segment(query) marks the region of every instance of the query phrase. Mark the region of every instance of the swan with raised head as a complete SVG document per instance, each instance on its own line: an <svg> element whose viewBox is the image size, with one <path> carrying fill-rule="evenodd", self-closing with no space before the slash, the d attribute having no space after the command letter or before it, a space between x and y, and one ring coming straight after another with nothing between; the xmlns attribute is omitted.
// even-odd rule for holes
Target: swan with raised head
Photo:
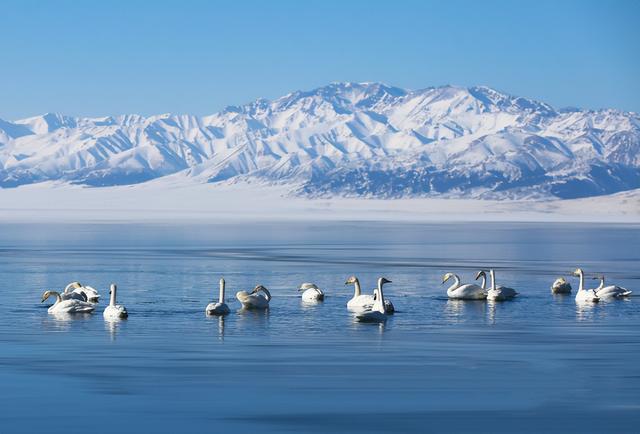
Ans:
<svg viewBox="0 0 640 434"><path fill-rule="evenodd" d="M109 293L110 295L110 303L105 309L102 316L106 319L123 319L128 317L128 313L125 306L116 304L116 295L117 287L115 284L111 284Z"/></svg>
<svg viewBox="0 0 640 434"><path fill-rule="evenodd" d="M375 300L371 308L361 311L356 314L356 320L363 322L384 322L389 314L385 308L383 290L383 285L386 283L391 283L391 281L383 277L378 279L378 285L375 291L376 295Z"/></svg>
<svg viewBox="0 0 640 434"><path fill-rule="evenodd" d="M347 303L347 310L357 311L365 309L371 309L376 300L376 296L369 294L362 294L359 279L355 276L351 276L346 280L345 285L354 284L354 295ZM394 312L394 306L390 301L385 299L384 302L385 312L390 313ZM377 293L377 289L373 291Z"/></svg>
<svg viewBox="0 0 640 434"><path fill-rule="evenodd" d="M447 290L447 294L450 299L473 300L487 299L487 291L481 287L475 284L469 284L461 285L459 276L453 273L446 273L443 277L442 284L446 283L449 279L453 278L454 282Z"/></svg>
<svg viewBox="0 0 640 434"><path fill-rule="evenodd" d="M491 288L487 292L487 299L495 301L503 301L510 300L514 298L518 295L517 291L512 288L501 286L496 287L495 280L495 273L493 269L490 269L489 272L491 280Z"/></svg>
<svg viewBox="0 0 640 434"><path fill-rule="evenodd" d="M614 285L605 286L605 275L598 276L593 279L600 279L600 285L595 289L596 295L600 298L617 298L626 297L631 295L632 291L622 287Z"/></svg>
<svg viewBox="0 0 640 434"><path fill-rule="evenodd" d="M563 277L558 277L553 283L551 287L551 292L555 294L566 294L571 292L572 288L569 282Z"/></svg>
<svg viewBox="0 0 640 434"><path fill-rule="evenodd" d="M75 299L71 299L63 300L60 293L56 291L45 291L42 297L41 303L45 301L52 296L56 297L56 302L48 308L48 313L53 314L78 313L89 313L94 311L95 306L89 302Z"/></svg>
<svg viewBox="0 0 640 434"><path fill-rule="evenodd" d="M314 284L312 283L303 283L298 290L298 291L302 292L302 301L307 302L312 302L323 301L325 296L323 291Z"/></svg>
<svg viewBox="0 0 640 434"><path fill-rule="evenodd" d="M576 302L598 302L599 298L596 293L594 289L584 289L584 273L582 269L578 268L571 274L579 278L579 288L576 294Z"/></svg>
<svg viewBox="0 0 640 434"><path fill-rule="evenodd" d="M269 307L269 303L272 297L269 291L263 285L257 285L251 292L243 291L239 291L236 293L236 297L240 302L244 309L266 309Z"/></svg>
<svg viewBox="0 0 640 434"><path fill-rule="evenodd" d="M205 311L207 315L226 315L231 311L225 302L225 281L223 277L219 281L219 299L217 303L212 302L207 305Z"/></svg>
<svg viewBox="0 0 640 434"><path fill-rule="evenodd" d="M72 282L65 287L64 294L68 294L81 293L85 294L87 301L94 303L98 303L100 295L96 289L90 286L86 286L76 281Z"/></svg>

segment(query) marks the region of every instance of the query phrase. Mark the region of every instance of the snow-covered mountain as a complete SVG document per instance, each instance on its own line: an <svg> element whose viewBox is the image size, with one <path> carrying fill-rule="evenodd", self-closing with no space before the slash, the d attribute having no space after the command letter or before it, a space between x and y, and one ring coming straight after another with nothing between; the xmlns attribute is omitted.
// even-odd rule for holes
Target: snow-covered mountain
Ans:
<svg viewBox="0 0 640 434"><path fill-rule="evenodd" d="M640 115L616 110L558 110L545 103L508 95L487 87L442 86L412 91L375 83L336 83L307 92L294 92L273 101L261 99L246 105L228 108L211 116L165 115L146 117L135 115L99 118L74 118L54 113L12 122L0 120L0 186L5 188L51 180L95 186L131 184L162 178L182 182L285 184L293 194L380 197L425 196L502 198L551 197L571 198L611 193L640 187Z"/></svg>

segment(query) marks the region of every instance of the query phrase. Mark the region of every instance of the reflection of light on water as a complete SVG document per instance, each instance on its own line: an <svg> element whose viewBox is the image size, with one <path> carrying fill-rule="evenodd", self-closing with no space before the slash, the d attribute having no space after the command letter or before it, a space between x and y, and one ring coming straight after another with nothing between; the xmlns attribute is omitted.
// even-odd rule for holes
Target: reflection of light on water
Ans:
<svg viewBox="0 0 640 434"><path fill-rule="evenodd" d="M115 341L118 329L123 322L127 320L126 319L116 318L105 318L104 320L105 328L109 333L111 340L111 341Z"/></svg>
<svg viewBox="0 0 640 434"><path fill-rule="evenodd" d="M224 341L225 321L225 317L223 316L219 316L218 321L218 335L221 341Z"/></svg>
<svg viewBox="0 0 640 434"><path fill-rule="evenodd" d="M205 314L207 321L213 321L217 322L217 326L218 336L219 340L224 341L225 325L225 315L211 315Z"/></svg>
<svg viewBox="0 0 640 434"><path fill-rule="evenodd" d="M577 320L582 321L588 321L594 319L594 310L597 304L593 302L589 301L582 301L576 300L576 316Z"/></svg>
<svg viewBox="0 0 640 434"><path fill-rule="evenodd" d="M58 331L67 331L71 328L72 322L78 320L86 320L91 318L91 314L87 313L77 313L73 314L69 313L48 313L47 317L43 321L43 327L46 329Z"/></svg>
<svg viewBox="0 0 640 434"><path fill-rule="evenodd" d="M250 309L240 308L237 312L237 321L238 329L240 330L243 328L267 328L269 321L269 309Z"/></svg>
<svg viewBox="0 0 640 434"><path fill-rule="evenodd" d="M554 301L559 302L563 301L567 299L575 297L572 294L568 293L552 293L552 298L553 296Z"/></svg>
<svg viewBox="0 0 640 434"><path fill-rule="evenodd" d="M444 311L446 319L455 322L468 320L472 318L484 316L486 306L486 302L483 300L464 300L448 299Z"/></svg>
<svg viewBox="0 0 640 434"><path fill-rule="evenodd" d="M307 311L311 311L313 310L322 304L322 301L306 301L301 299L300 303L303 310Z"/></svg>
<svg viewBox="0 0 640 434"><path fill-rule="evenodd" d="M496 307L496 301L492 300L487 300L488 318L490 324L495 325L496 323L495 319Z"/></svg>

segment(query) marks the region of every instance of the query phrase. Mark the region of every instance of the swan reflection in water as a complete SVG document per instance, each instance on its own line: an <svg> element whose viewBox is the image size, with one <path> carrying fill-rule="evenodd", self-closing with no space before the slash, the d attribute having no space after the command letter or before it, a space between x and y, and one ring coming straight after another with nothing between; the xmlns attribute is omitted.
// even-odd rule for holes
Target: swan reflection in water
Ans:
<svg viewBox="0 0 640 434"><path fill-rule="evenodd" d="M75 321L83 321L88 320L92 318L92 314L88 313L77 313L73 314L67 313L51 313L43 319L42 323L45 330L60 331L66 331L70 330L72 326Z"/></svg>
<svg viewBox="0 0 640 434"><path fill-rule="evenodd" d="M220 341L224 341L225 325L225 318L227 318L223 315L211 316L209 315L206 317L207 321L218 323L217 324L217 335Z"/></svg>
<svg viewBox="0 0 640 434"><path fill-rule="evenodd" d="M359 320L357 316L357 312L353 312L351 316L350 327L354 330L358 331L376 329L379 337L380 337L387 331L391 330L393 325L393 317L390 315L389 320L385 321L377 322L363 322Z"/></svg>
<svg viewBox="0 0 640 434"><path fill-rule="evenodd" d="M120 328L127 322L127 318L105 318L104 321L105 329L109 334L112 342L116 340L116 336Z"/></svg>
<svg viewBox="0 0 640 434"><path fill-rule="evenodd" d="M445 320L456 323L476 319L483 318L485 314L487 302L484 300L470 300L448 299L444 310L445 316Z"/></svg>
<svg viewBox="0 0 640 434"><path fill-rule="evenodd" d="M236 322L238 330L246 329L263 330L267 330L269 325L270 309L249 309L241 308L237 310Z"/></svg>
<svg viewBox="0 0 640 434"><path fill-rule="evenodd" d="M576 303L576 319L583 322L588 321L592 321L595 319L598 307L598 304L590 301L580 301L576 300L575 305Z"/></svg>

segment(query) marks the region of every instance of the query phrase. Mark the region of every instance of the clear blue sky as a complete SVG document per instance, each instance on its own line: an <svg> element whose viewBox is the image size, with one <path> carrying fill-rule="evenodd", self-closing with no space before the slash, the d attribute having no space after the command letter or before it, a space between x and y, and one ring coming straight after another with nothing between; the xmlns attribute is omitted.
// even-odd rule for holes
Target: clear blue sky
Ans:
<svg viewBox="0 0 640 434"><path fill-rule="evenodd" d="M2 1L0 20L0 118L15 119L48 112L93 116L126 113L154 114L166 112L208 114L230 104L244 103L259 97L274 98L297 89L309 89L335 81L379 81L411 89L444 84L474 85L485 84L514 94L541 99L556 106L611 107L640 112L640 1L384 1L330 1L227 1L223 2L187 1L37 1Z"/></svg>

